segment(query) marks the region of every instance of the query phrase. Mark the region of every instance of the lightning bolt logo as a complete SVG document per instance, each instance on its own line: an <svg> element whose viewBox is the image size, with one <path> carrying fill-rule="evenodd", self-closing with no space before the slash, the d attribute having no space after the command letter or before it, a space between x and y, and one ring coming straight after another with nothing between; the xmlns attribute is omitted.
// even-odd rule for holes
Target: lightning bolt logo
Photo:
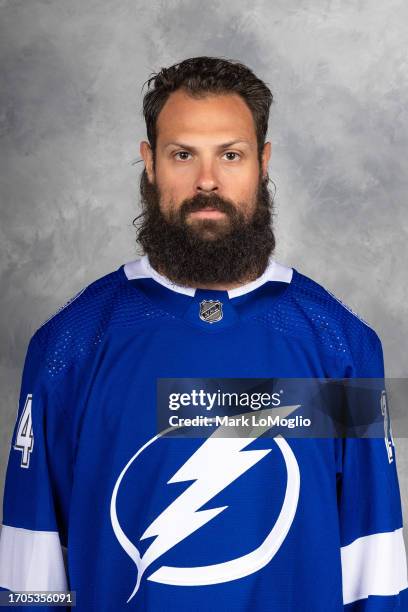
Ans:
<svg viewBox="0 0 408 612"><path fill-rule="evenodd" d="M273 449L243 450L270 427L257 426L256 437L246 437L226 438L228 426L221 426L209 437L169 480L167 484L188 481L193 481L149 526L141 536L141 540L156 536L142 557L136 547L127 537L119 523L116 511L116 499L121 482L130 466L144 450L169 430L157 435L140 448L123 469L115 485L111 501L111 523L118 541L137 566L137 582L127 602L134 597L140 586L142 576L151 563L225 510L228 505L199 511L201 507L266 456ZM284 540L293 520L298 503L300 480L298 464L290 447L284 439L278 436L273 439L283 455L287 471L287 482L285 496L279 516L269 534L258 548L243 556L221 563L196 567L175 567L163 566L146 578L151 581L182 586L209 585L241 578L260 569L270 561ZM269 413L285 418L299 406L290 406L262 411L262 417Z"/></svg>

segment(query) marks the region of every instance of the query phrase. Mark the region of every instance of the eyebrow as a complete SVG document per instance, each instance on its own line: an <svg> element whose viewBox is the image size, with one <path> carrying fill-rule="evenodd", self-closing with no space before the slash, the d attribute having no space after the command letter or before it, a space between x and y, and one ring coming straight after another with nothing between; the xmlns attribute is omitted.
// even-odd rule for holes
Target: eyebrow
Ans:
<svg viewBox="0 0 408 612"><path fill-rule="evenodd" d="M242 143L247 145L250 147L252 146L250 142L246 140L242 139L236 139L231 141L217 145L217 149L222 149L227 148L233 145L238 143ZM171 146L176 146L180 147L184 149L188 149L194 151L198 150L196 148L190 145L184 143L176 142L170 142L165 145L165 149Z"/></svg>

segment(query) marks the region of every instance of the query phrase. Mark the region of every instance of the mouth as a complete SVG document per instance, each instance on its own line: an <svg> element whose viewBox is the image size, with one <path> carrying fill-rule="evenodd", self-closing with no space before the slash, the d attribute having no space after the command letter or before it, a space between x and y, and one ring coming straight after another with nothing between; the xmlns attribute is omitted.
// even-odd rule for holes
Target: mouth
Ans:
<svg viewBox="0 0 408 612"><path fill-rule="evenodd" d="M193 216L197 218L219 218L224 217L225 213L217 209L210 207L205 207L205 208L189 213Z"/></svg>

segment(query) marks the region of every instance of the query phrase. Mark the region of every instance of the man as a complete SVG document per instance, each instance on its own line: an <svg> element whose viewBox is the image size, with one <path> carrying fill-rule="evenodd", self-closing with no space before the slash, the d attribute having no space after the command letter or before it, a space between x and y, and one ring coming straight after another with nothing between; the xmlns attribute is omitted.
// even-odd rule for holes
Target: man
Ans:
<svg viewBox="0 0 408 612"><path fill-rule="evenodd" d="M223 438L169 437L155 427L158 379L384 378L381 343L376 332L319 285L296 270L280 265L272 258L275 242L271 224L272 204L268 188L268 165L272 145L265 141L272 95L266 85L241 63L199 56L162 70L151 78L143 103L148 139L139 147L145 166L141 179L142 221L137 233L144 255L89 285L35 333L29 345L7 472L0 551L0 585L7 590L75 590L77 611L163 610L186 611L366 611L403 609L403 595L408 589L395 451L389 439L327 438L283 440L277 437Z"/></svg>

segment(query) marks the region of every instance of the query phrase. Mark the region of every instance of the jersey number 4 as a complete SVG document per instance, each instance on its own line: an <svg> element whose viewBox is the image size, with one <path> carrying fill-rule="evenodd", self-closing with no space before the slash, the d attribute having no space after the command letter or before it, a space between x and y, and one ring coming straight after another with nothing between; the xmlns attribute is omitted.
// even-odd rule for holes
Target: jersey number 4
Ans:
<svg viewBox="0 0 408 612"><path fill-rule="evenodd" d="M18 424L14 447L14 449L22 453L21 462L20 464L22 468L29 468L30 458L30 454L33 452L34 440L32 424L32 394L28 394L26 398L25 404Z"/></svg>

